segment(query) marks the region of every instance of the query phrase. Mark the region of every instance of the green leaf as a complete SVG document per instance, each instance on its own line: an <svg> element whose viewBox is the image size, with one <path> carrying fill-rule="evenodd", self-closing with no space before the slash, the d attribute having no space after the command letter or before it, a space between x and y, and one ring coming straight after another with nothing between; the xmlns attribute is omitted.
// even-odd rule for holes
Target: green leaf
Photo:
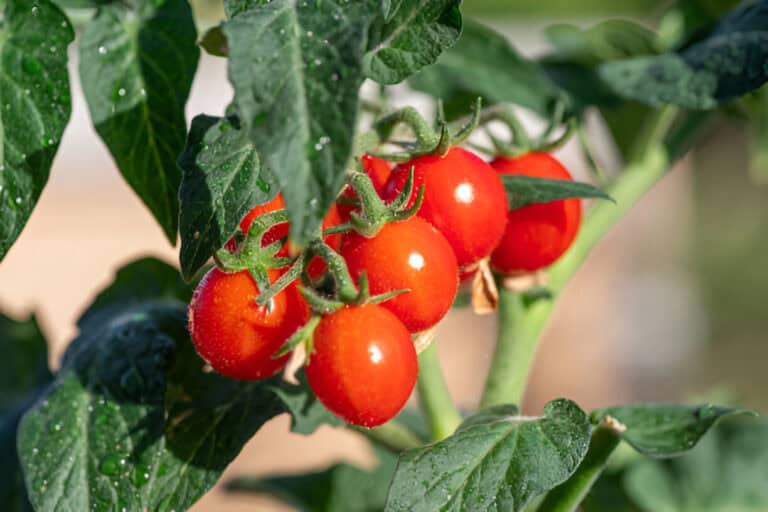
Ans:
<svg viewBox="0 0 768 512"><path fill-rule="evenodd" d="M3 356L0 365L0 417L16 409L29 398L30 393L50 381L51 375L47 360L47 344L34 315L25 320L17 321L0 314L0 352Z"/></svg>
<svg viewBox="0 0 768 512"><path fill-rule="evenodd" d="M365 56L363 62L366 77L383 84L396 84L407 78L427 65L434 63L441 53L455 43L459 37L462 26L462 17L459 8L460 0L433 0L423 1L409 0L401 1L393 17L381 27L380 41Z"/></svg>
<svg viewBox="0 0 768 512"><path fill-rule="evenodd" d="M511 102L531 109L542 114L548 114L561 94L535 62L526 59L517 53L504 36L483 25L471 20L465 20L461 36L455 45L440 56L435 64L427 67L409 79L408 83L415 89L448 101L454 97L462 95L475 97L482 96L485 104L500 102Z"/></svg>
<svg viewBox="0 0 768 512"><path fill-rule="evenodd" d="M339 5L335 2L296 2L289 0L274 0L263 5L255 5L224 23L223 28L229 44L229 78L235 90L235 103L266 168L277 177L289 213L292 239L300 244L314 236L325 214L342 186L346 167L350 159L358 109L358 91L363 79L363 55L368 45L368 26L376 13L375 2L368 0Z"/></svg>
<svg viewBox="0 0 768 512"><path fill-rule="evenodd" d="M539 178L520 175L501 175L500 177L504 185L507 195L510 210L521 208L529 204L544 203L571 198L591 198L608 200L615 202L609 195L590 184L576 181Z"/></svg>
<svg viewBox="0 0 768 512"><path fill-rule="evenodd" d="M401 454L387 500L386 511L430 511L441 510L464 511L488 510L495 511L521 511L532 499L566 480L574 471L586 453L590 437L590 428L587 416L576 404L567 400L556 400L546 405L544 417L507 416L516 409L499 409L495 413L482 412L479 419L470 418L454 435L437 443Z"/></svg>
<svg viewBox="0 0 768 512"><path fill-rule="evenodd" d="M768 424L764 421L729 421L719 425L689 453L679 458L663 461L645 460L633 465L627 470L624 480L624 487L632 501L644 512L761 512L768 509L768 488L765 484L765 477L768 473Z"/></svg>
<svg viewBox="0 0 768 512"><path fill-rule="evenodd" d="M184 147L186 132L184 109L199 57L199 49L196 43L196 31L190 7L186 0L139 0L134 4L115 2L99 7L96 16L85 28L80 43L80 76L94 126L112 154L122 175L156 218L170 242L176 244L179 209L178 195L181 173L176 164L176 158Z"/></svg>
<svg viewBox="0 0 768 512"><path fill-rule="evenodd" d="M379 463L371 473L352 465L344 463L336 464L320 471L295 475L276 476L265 478L239 477L228 482L226 486L227 490L237 492L268 493L306 512L371 512L383 509L390 481L396 465L396 457L387 451L377 450Z"/></svg>
<svg viewBox="0 0 768 512"><path fill-rule="evenodd" d="M0 466L0 510L8 512L24 512L32 510L25 489L23 476L17 455L16 442L17 425L22 415L41 388L49 383L52 377L47 363L47 344L34 317L27 320L16 321L0 314L0 351L3 355L3 362L0 366L0 458L3 462Z"/></svg>
<svg viewBox="0 0 768 512"><path fill-rule="evenodd" d="M545 31L546 36L555 49L555 58L586 64L595 64L608 61L624 59L641 55L651 55L656 53L656 35L651 31L631 21L615 19L602 22L587 29L582 29L573 25L565 24L558 24L548 27Z"/></svg>
<svg viewBox="0 0 768 512"><path fill-rule="evenodd" d="M86 323L104 316L109 316L113 309L123 309L127 306L138 306L147 301L188 303L192 295L192 286L183 282L178 269L161 260L150 257L144 257L133 261L125 265L118 270L112 283L100 292L78 321L78 326L82 329Z"/></svg>
<svg viewBox="0 0 768 512"><path fill-rule="evenodd" d="M672 457L691 449L720 418L728 415L750 413L747 410L709 405L691 406L668 404L643 404L604 408L594 411L591 416L593 423L598 424L605 416L611 416L627 427L621 438L642 454L653 457Z"/></svg>
<svg viewBox="0 0 768 512"><path fill-rule="evenodd" d="M751 2L742 5L720 21L707 35L678 51L651 57L641 57L602 64L598 70L602 80L611 87L614 93L624 98L633 99L650 105L673 104L692 109L711 109L721 103L741 96L759 87L768 80L768 66L764 65L768 57L768 2Z"/></svg>
<svg viewBox="0 0 768 512"><path fill-rule="evenodd" d="M243 445L264 422L283 411L278 399L268 389L266 383L242 383L201 371L204 364L194 351L186 330L186 308L180 304L146 302L142 307L128 307L99 323L89 322L69 347L55 381L34 408L26 414L20 425L18 444L31 500L37 510L185 510L212 486Z"/></svg>
<svg viewBox="0 0 768 512"><path fill-rule="evenodd" d="M181 246L180 259L183 275L188 280L236 232L239 222L253 206L267 202L277 194L278 188L273 177L261 167L257 152L247 133L234 117L222 118L200 115L194 118L184 150L177 163L184 173L179 193L181 205L180 220Z"/></svg>
<svg viewBox="0 0 768 512"><path fill-rule="evenodd" d="M0 260L2 260L25 226L47 181L53 159L70 116L71 108L67 64L67 49L75 34L66 17L56 6L46 0L7 0L0 29Z"/></svg>
<svg viewBox="0 0 768 512"><path fill-rule="evenodd" d="M271 389L279 397L292 417L291 431L299 434L308 435L313 433L320 425L327 424L333 426L341 426L345 423L329 411L316 397L309 387L307 382L305 372L297 373L298 385L290 384L284 381L280 381Z"/></svg>

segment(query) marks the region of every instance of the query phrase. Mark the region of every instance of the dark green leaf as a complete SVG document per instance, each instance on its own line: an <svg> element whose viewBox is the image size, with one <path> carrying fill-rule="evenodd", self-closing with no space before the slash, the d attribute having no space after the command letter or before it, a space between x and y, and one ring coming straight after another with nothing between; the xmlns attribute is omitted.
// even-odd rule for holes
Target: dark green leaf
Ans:
<svg viewBox="0 0 768 512"><path fill-rule="evenodd" d="M38 510L185 510L212 486L243 445L264 422L283 411L279 401L264 383L241 383L202 371L203 363L194 351L186 330L186 309L183 305L146 302L143 306L126 308L101 322L89 322L69 347L56 380L33 409L25 415L20 426L18 445L32 502Z"/></svg>
<svg viewBox="0 0 768 512"><path fill-rule="evenodd" d="M192 287L182 281L178 269L161 260L150 257L146 257L133 261L118 269L113 282L99 293L91 304L78 321L78 326L82 329L86 322L110 315L112 309L123 309L129 305L138 306L149 300L188 303L192 295Z"/></svg>
<svg viewBox="0 0 768 512"><path fill-rule="evenodd" d="M25 226L47 181L52 162L71 112L70 93L67 68L67 47L75 36L67 19L58 7L47 1L8 0L5 4L0 34L0 261L4 257Z"/></svg>
<svg viewBox="0 0 768 512"><path fill-rule="evenodd" d="M743 409L715 406L711 405L691 406L668 404L643 404L611 407L594 411L591 416L595 424L607 416L613 417L625 426L626 430L622 435L623 439L638 451L651 457L672 457L691 449L718 420L724 416L749 412Z"/></svg>
<svg viewBox="0 0 768 512"><path fill-rule="evenodd" d="M576 181L539 178L520 175L500 175L506 191L510 210L521 208L529 204L544 203L571 198L593 198L614 201L609 195L590 184Z"/></svg>
<svg viewBox="0 0 768 512"><path fill-rule="evenodd" d="M545 406L545 416L533 418L505 414L515 409L500 409L490 413L484 411L478 422L471 418L452 436L435 444L405 452L401 455L389 493L385 510L389 512L406 511L410 512L444 510L461 511L521 511L532 499L567 479L574 471L586 453L590 437L590 428L587 416L576 404L567 400L556 400Z"/></svg>
<svg viewBox="0 0 768 512"><path fill-rule="evenodd" d="M462 19L459 7L460 0L432 0L424 1L408 0L401 1L395 14L381 29L380 42L365 55L363 63L366 77L383 84L394 84L400 82L427 65L434 63L443 51L454 44L459 37L462 25Z"/></svg>
<svg viewBox="0 0 768 512"><path fill-rule="evenodd" d="M253 206L267 202L277 194L278 189L271 175L263 170L253 144L235 117L223 118L200 115L193 120L186 146L178 161L183 173L179 195L181 204L180 222L181 242L180 261L184 277L188 279L234 234L240 221Z"/></svg>
<svg viewBox="0 0 768 512"><path fill-rule="evenodd" d="M462 34L457 43L439 57L436 64L427 67L409 79L408 83L415 89L449 101L458 95L482 96L485 104L499 102L512 102L546 115L560 97L560 92L548 79L539 66L518 54L502 35L483 25L469 20L465 20Z"/></svg>
<svg viewBox="0 0 768 512"><path fill-rule="evenodd" d="M186 0L140 0L135 4L115 2L100 7L95 18L87 25L80 43L80 76L94 126L108 147L125 179L154 215L172 244L176 243L179 211L178 195L181 173L176 164L176 159L184 146L186 131L184 109L199 57L199 49L196 43L196 31L190 7Z"/></svg>
<svg viewBox="0 0 768 512"><path fill-rule="evenodd" d="M624 487L630 497L643 512L762 512L768 509L768 488L765 484L768 473L768 423L753 421L729 421L717 426L710 435L706 436L697 447L684 456L666 461L645 460L630 466L624 479Z"/></svg>
<svg viewBox="0 0 768 512"><path fill-rule="evenodd" d="M17 321L0 314L0 353L2 357L0 364L0 417L15 410L29 399L31 393L51 380L51 375L47 359L47 343L33 315L27 320Z"/></svg>
<svg viewBox="0 0 768 512"><path fill-rule="evenodd" d="M343 426L344 422L325 408L325 407L316 397L309 387L304 372L296 374L300 384L296 385L281 381L274 386L273 391L283 402L287 410L292 415L291 432L307 435L312 434L320 425L325 424L333 426Z"/></svg>
<svg viewBox="0 0 768 512"><path fill-rule="evenodd" d="M709 109L758 88L768 80L768 66L764 65L768 57L768 1L747 3L733 11L719 22L709 34L679 51L652 57L641 57L620 61L606 63L600 66L599 73L602 79L619 96L652 105L673 104L693 109Z"/></svg>
<svg viewBox="0 0 768 512"><path fill-rule="evenodd" d="M342 186L346 167L350 159L358 109L358 91L363 79L362 60L368 44L368 26L376 13L375 2L368 0L339 5L335 2L296 2L289 0L274 0L236 15L223 25L229 46L229 78L235 90L235 103L266 168L275 175L282 191L291 222L291 237L300 244L313 236Z"/></svg>
<svg viewBox="0 0 768 512"><path fill-rule="evenodd" d="M325 470L297 475L276 476L267 478L253 478L241 477L227 483L227 490L238 492L247 492L268 493L306 512L373 512L382 510L387 496L387 492L396 464L396 457L385 450L377 450L379 463L372 473L345 463L333 465Z"/></svg>
<svg viewBox="0 0 768 512"><path fill-rule="evenodd" d="M15 321L0 314L0 352L3 356L3 362L0 366L0 462L0 510L7 512L24 512L32 510L25 489L23 476L17 455L16 442L17 425L22 415L41 388L49 383L52 377L48 367L46 342L34 318L22 321Z"/></svg>

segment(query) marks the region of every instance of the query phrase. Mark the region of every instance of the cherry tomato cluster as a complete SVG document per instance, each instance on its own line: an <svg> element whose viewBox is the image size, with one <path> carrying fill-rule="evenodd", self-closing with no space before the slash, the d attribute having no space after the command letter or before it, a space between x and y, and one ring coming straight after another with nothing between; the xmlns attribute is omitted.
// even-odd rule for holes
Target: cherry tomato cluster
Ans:
<svg viewBox="0 0 768 512"><path fill-rule="evenodd" d="M361 163L381 204L407 199L404 208L419 206L412 217L383 224L372 237L350 228L323 237L324 244L343 258L349 277L369 294L361 300L341 302L330 308L310 308L307 293L296 280L270 297L266 304L256 303L261 293L249 270L228 273L214 267L199 284L190 305L190 333L199 353L219 374L238 379L265 379L283 369L290 355L274 355L315 316L314 330L309 337L306 376L312 391L328 409L352 424L370 427L389 421L404 405L414 388L418 372L417 354L411 337L435 326L448 313L457 292L460 276L472 275L479 261L488 257L493 268L504 275L538 270L552 264L571 245L580 224L581 211L579 199L562 200L508 211L506 193L499 175L512 174L561 179L572 179L566 169L548 154L531 152L515 158L499 157L489 163L462 147L452 147L443 155L424 155L393 167L387 161L366 155ZM354 225L349 219L365 214L355 190L347 185L323 221L323 228ZM305 266L306 287L316 286L330 270L326 261L316 254ZM245 234L256 217L284 208L282 196L253 209L239 224ZM278 223L265 232L261 244L265 247L288 237L288 223ZM269 283L275 283L288 269L268 269ZM289 257L288 247L284 244L276 256ZM225 246L232 252L238 250L234 239ZM410 187L410 197L402 195Z"/></svg>

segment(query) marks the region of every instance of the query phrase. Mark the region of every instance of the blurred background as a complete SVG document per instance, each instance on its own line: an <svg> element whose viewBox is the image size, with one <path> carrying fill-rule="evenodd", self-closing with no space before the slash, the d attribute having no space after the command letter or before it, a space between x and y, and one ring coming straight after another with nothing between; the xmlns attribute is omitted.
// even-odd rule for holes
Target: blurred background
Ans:
<svg viewBox="0 0 768 512"><path fill-rule="evenodd" d="M750 180L745 127L722 121L602 242L564 292L537 355L534 376L524 405L527 412L537 413L548 400L566 395L586 409L638 400L704 400L712 396L760 410L766 410L768 375L763 369L768 356L768 236L768 185L758 186ZM72 52L73 112L47 186L28 225L0 267L0 310L15 316L36 312L51 344L51 364L55 367L67 342L76 334L74 322L96 291L111 281L115 268L139 256L153 255L175 263L178 249L170 247L150 215L122 179L92 127L78 81L76 52ZM623 17L652 24L666 3L655 0L538 0L466 0L464 12L502 30L523 54L536 57L549 49L541 29L558 21L587 27L606 18ZM272 421L251 441L221 480L237 475L263 475L321 466L341 460L370 465L373 457L358 434L326 427L310 438L288 434L288 419L283 416ZM495 317L477 317L467 310L454 310L438 329L438 348L453 396L465 408L475 407L490 360L495 329ZM189 119L198 113L220 114L231 97L225 60L203 55L187 110ZM229 494L218 488L195 505L195 511L291 510L266 498ZM580 180L590 179L578 150L568 144L558 154ZM199 0L194 7L203 27L217 23L221 15L211 0ZM593 135L602 164L609 169L619 166L613 150L597 129ZM423 105L423 98L398 90L396 100Z"/></svg>

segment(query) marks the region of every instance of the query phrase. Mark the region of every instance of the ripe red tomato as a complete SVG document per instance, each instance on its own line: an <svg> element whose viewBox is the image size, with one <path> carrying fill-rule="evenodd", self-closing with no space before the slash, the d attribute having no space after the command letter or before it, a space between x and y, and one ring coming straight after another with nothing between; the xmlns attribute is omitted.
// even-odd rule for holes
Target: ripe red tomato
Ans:
<svg viewBox="0 0 768 512"><path fill-rule="evenodd" d="M458 285L458 269L455 256L445 237L426 221L416 216L404 221L386 224L373 238L366 238L356 232L344 236L340 252L345 259L352 277L356 280L366 271L372 295L379 294L406 288L410 290L380 304L396 315L410 332L418 332L434 326L449 310L454 300Z"/></svg>
<svg viewBox="0 0 768 512"><path fill-rule="evenodd" d="M364 170L371 180L374 189L381 197L384 187L392 172L389 162L385 160L365 154L361 158ZM349 221L351 211L358 209L354 206L340 201L337 206L340 217L343 223ZM338 198L353 201L356 199L356 194L350 186L346 185Z"/></svg>
<svg viewBox="0 0 768 512"><path fill-rule="evenodd" d="M332 412L352 424L368 427L373 427L386 422L398 413L406 403L414 387L418 371L418 363L415 349L409 333L403 325L392 313L377 305L369 303L361 306L347 306L322 318L314 333L314 350L306 367L306 375L311 388L319 400Z"/></svg>
<svg viewBox="0 0 768 512"><path fill-rule="evenodd" d="M532 204L508 212L508 219L505 232L498 246L491 256L491 264L496 270L507 273L539 270L552 264L568 249L576 237L581 221L581 201L577 199L566 199L545 203ZM532 152L513 158L498 157L490 164L501 174L523 175L542 178L572 180L570 173L554 158L549 154Z"/></svg>
<svg viewBox="0 0 768 512"><path fill-rule="evenodd" d="M293 285L280 292L265 306L257 306L254 301L258 294L258 287L249 272L225 273L214 267L198 284L189 307L189 328L192 340L199 354L219 373L228 377L244 380L260 380L272 376L286 364L289 355L273 360L273 355L291 335L307 321L309 312L306 303ZM271 269L268 273L270 281L277 280L278 273Z"/></svg>
<svg viewBox="0 0 768 512"><path fill-rule="evenodd" d="M274 199L265 204L254 207L240 222L241 232L247 233L256 217L262 215L285 208L282 194L278 194ZM287 236L290 231L288 222L275 225L263 235L262 245L266 246ZM320 258L316 257L309 264L307 268L308 275L313 279L319 278L327 269L326 263ZM322 228L326 229L342 223L337 206L333 204L323 220ZM324 241L334 249L338 251L341 241L341 234L325 236ZM289 255L287 244L277 252L276 257L285 257ZM227 249L235 250L234 239L227 242Z"/></svg>
<svg viewBox="0 0 768 512"><path fill-rule="evenodd" d="M504 188L498 176L488 164L474 154L462 148L453 147L443 156L429 155L416 158L395 168L384 190L384 199L391 200L403 189L408 178L410 166L414 166L414 191L409 206L414 203L419 186L424 185L424 199L418 215L431 223L444 235L453 249L460 267L468 266L488 255L496 246L504 231L507 202Z"/></svg>

